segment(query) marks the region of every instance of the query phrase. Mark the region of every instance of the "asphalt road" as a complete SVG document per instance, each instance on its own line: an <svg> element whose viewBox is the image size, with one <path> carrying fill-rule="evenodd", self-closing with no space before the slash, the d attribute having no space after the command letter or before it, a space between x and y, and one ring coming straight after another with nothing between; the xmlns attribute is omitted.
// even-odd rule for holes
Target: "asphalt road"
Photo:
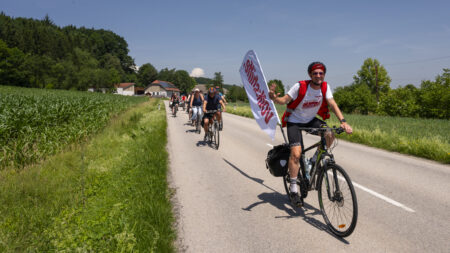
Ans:
<svg viewBox="0 0 450 253"><path fill-rule="evenodd" d="M274 142L260 129L254 120L224 113L224 123L219 150L214 149L203 142L203 134L196 134L191 126L187 125L188 115L181 110L174 118L167 108L168 134L168 149L170 157L170 183L175 192L179 251L194 252L450 252L450 166L426 160L341 141L333 151L336 160L349 174L354 184L358 200L359 216L356 228L352 235L343 239L336 237L329 232L320 211L316 191L309 192L304 208L294 208L289 204L281 178L273 177L265 167L265 159L270 146L282 143L283 139L279 129ZM305 145L314 143L318 137L307 135L305 139Z"/></svg>

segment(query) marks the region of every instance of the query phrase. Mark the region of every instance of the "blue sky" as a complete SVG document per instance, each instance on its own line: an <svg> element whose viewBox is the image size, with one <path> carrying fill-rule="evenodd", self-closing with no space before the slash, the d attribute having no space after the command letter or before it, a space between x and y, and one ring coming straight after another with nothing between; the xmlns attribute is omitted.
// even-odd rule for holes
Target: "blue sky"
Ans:
<svg viewBox="0 0 450 253"><path fill-rule="evenodd" d="M213 77L214 72L222 72L225 83L241 84L240 76L238 71L245 53L251 49L256 50L267 79L281 79L286 86L307 78L306 69L309 63L316 60L323 61L328 67L326 79L333 87L349 85L367 57L376 58L385 66L392 80L391 87L403 86L409 83L420 85L421 80L429 80L442 73L442 68L450 68L450 1L383 1L299 1L237 1L231 0L213 1L154 1L74 0L0 0L0 10L9 16L42 19L47 13L58 26L71 25L110 30L120 35L128 42L130 53L138 66L149 62L159 70L166 67L186 70L190 72L195 68L203 69L206 77Z"/></svg>

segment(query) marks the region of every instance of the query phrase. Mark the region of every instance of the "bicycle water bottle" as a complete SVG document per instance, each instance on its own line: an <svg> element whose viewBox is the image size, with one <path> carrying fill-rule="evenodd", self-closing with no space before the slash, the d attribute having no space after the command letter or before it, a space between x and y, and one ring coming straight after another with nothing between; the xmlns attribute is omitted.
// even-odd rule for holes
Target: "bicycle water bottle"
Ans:
<svg viewBox="0 0 450 253"><path fill-rule="evenodd" d="M304 157L304 161L306 176L309 181L310 179L310 172L312 167L311 160L306 158L307 157Z"/></svg>

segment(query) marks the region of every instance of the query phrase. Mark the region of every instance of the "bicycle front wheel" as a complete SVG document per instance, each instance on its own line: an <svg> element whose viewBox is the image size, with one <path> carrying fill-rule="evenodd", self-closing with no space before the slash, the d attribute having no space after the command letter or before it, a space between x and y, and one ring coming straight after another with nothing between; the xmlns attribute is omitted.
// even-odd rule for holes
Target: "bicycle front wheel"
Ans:
<svg viewBox="0 0 450 253"><path fill-rule="evenodd" d="M318 196L320 208L325 221L332 233L340 237L345 237L350 235L354 231L357 221L358 211L357 200L353 185L350 178L343 168L336 164L329 164L324 172L322 172L318 179Z"/></svg>

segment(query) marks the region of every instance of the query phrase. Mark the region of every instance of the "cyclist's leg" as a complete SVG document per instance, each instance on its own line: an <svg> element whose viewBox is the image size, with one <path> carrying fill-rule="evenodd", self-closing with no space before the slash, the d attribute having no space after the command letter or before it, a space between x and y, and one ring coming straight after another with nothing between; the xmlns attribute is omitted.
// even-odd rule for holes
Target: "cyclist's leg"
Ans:
<svg viewBox="0 0 450 253"><path fill-rule="evenodd" d="M287 131L289 143L291 151L288 166L290 178L291 179L290 186L290 191L293 193L298 193L297 183L297 178L300 167L300 161L302 146L301 148L302 139L301 130L300 132L299 127L297 124L288 122L287 125Z"/></svg>
<svg viewBox="0 0 450 253"><path fill-rule="evenodd" d="M324 125L328 126L325 121L323 121L317 118L315 118L310 122L309 122L307 127L318 128L319 128ZM328 149L331 146L335 138L334 133L330 131L329 132L325 132L325 137ZM313 133L313 134L318 135L317 133Z"/></svg>
<svg viewBox="0 0 450 253"><path fill-rule="evenodd" d="M203 123L204 121L203 128L204 126L205 136L208 132L208 131L210 120L207 114L205 114L203 118Z"/></svg>
<svg viewBox="0 0 450 253"><path fill-rule="evenodd" d="M191 120L194 121L197 119L197 113L198 107L196 106L195 105L192 109L192 115Z"/></svg>

